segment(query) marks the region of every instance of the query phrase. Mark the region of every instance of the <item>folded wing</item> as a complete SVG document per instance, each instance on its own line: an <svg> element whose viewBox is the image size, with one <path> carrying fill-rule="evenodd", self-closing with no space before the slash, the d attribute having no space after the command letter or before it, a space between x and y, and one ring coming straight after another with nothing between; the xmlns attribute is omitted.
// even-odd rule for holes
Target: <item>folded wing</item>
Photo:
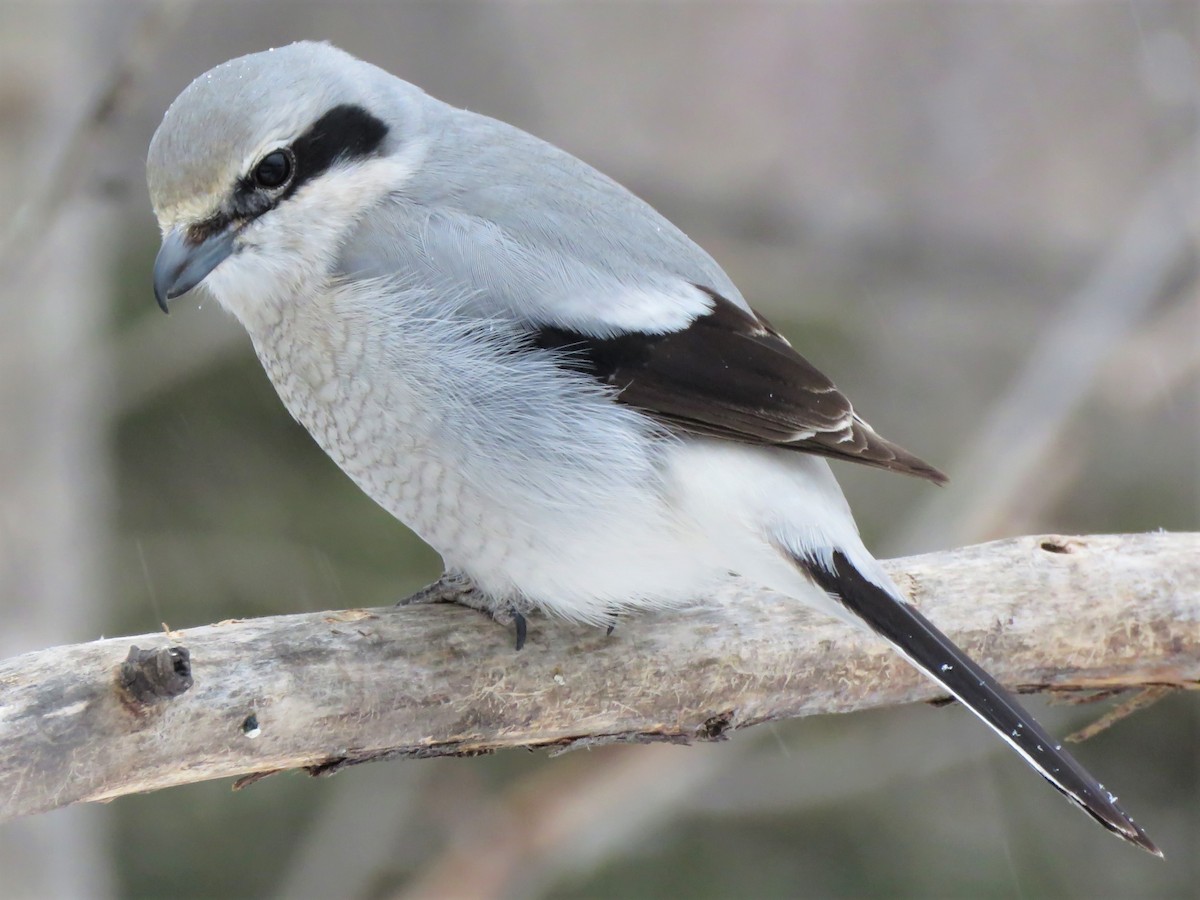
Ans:
<svg viewBox="0 0 1200 900"><path fill-rule="evenodd" d="M618 388L617 399L681 430L742 442L776 446L855 462L925 478L936 483L946 482L946 475L877 433L855 413L850 403L828 378L809 363L763 318L704 288L713 301L712 310L681 330L656 334L626 333L611 337L595 337L558 326L542 326L534 334L536 345L563 351L563 362Z"/></svg>

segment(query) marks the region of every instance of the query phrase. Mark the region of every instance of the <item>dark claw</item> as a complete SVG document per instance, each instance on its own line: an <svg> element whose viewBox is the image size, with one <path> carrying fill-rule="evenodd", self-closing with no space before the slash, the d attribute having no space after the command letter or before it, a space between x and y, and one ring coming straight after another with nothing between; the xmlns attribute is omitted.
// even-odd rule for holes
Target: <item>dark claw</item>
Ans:
<svg viewBox="0 0 1200 900"><path fill-rule="evenodd" d="M518 652L522 649L526 641L527 633L527 625L526 620L523 614L514 608L512 613L516 634L516 644L515 648Z"/></svg>
<svg viewBox="0 0 1200 900"><path fill-rule="evenodd" d="M619 613L614 611L610 615L610 621L606 630L606 636L612 636L619 619Z"/></svg>

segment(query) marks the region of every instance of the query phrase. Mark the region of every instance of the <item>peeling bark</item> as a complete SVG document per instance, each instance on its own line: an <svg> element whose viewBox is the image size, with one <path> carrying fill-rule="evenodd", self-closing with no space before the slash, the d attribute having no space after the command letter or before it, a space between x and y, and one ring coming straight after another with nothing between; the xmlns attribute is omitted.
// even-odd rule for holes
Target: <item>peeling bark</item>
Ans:
<svg viewBox="0 0 1200 900"><path fill-rule="evenodd" d="M170 633L107 640L34 652L0 663L0 819L212 778L240 776L246 784L267 773L300 767L319 775L373 759L481 754L512 747L567 749L609 742L717 740L735 729L779 719L935 699L939 690L871 635L816 617L788 598L733 583L695 609L625 618L615 632L532 618L526 649L514 652L510 633L470 610L452 607L358 609L227 622ZM1200 682L1200 534L1018 538L889 562L886 567L917 606L1005 683L1021 691L1102 691L1150 686L1193 688ZM192 687L149 703L129 702L127 657L133 644L158 651L181 646L190 654Z"/></svg>

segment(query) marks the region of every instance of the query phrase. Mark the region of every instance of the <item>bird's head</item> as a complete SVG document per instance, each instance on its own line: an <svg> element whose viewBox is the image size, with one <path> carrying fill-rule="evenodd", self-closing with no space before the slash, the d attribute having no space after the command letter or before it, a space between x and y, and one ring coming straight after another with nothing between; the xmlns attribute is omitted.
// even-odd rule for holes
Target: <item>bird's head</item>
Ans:
<svg viewBox="0 0 1200 900"><path fill-rule="evenodd" d="M249 327L257 319L271 319L278 306L330 272L340 245L362 211L387 196L401 191L424 154L421 126L426 97L419 89L330 45L306 42L233 59L195 79L171 105L150 144L146 169L150 196L164 239L154 267L154 290L160 306L202 283Z"/></svg>

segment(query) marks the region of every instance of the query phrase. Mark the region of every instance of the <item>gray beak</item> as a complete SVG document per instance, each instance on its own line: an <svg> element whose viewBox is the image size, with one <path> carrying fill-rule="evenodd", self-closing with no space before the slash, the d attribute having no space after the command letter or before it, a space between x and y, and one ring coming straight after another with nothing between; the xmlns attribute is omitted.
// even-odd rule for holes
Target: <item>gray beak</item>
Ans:
<svg viewBox="0 0 1200 900"><path fill-rule="evenodd" d="M155 261L153 277L155 298L164 313L168 312L167 301L186 293L201 282L218 265L232 253L236 231L232 228L216 233L196 243L189 240L184 230L175 228L166 235Z"/></svg>

